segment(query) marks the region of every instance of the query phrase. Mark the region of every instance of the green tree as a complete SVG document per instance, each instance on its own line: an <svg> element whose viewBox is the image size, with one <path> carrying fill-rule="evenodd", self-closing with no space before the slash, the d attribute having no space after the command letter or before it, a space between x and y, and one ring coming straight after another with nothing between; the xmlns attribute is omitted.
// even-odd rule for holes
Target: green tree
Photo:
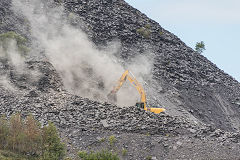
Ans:
<svg viewBox="0 0 240 160"><path fill-rule="evenodd" d="M29 159L36 160L34 159L47 160L60 160L64 158L65 152L65 147L63 143L61 143L57 130L53 123L49 122L48 125L42 128L39 122L34 119L32 115L26 117L25 120L22 119L20 114L19 113L13 114L9 121L4 115L0 119L0 159L23 159L21 160Z"/></svg>
<svg viewBox="0 0 240 160"><path fill-rule="evenodd" d="M24 124L22 120L21 116L18 112L17 114L11 116L9 130L9 135L7 139L8 143L8 148L12 151L19 152L23 152L24 150L24 146L26 142L26 135L24 133Z"/></svg>
<svg viewBox="0 0 240 160"><path fill-rule="evenodd" d="M58 134L57 129L53 123L51 122L49 122L48 125L43 128L43 152L42 159L45 160L56 160L63 159L63 158L65 154L65 149L64 145L60 140L60 138Z"/></svg>
<svg viewBox="0 0 240 160"><path fill-rule="evenodd" d="M6 118L6 116L2 116L0 119L0 149L5 149L7 145L7 138L9 133L9 129L8 122Z"/></svg>
<svg viewBox="0 0 240 160"><path fill-rule="evenodd" d="M199 42L197 42L195 46L196 53L197 52L201 54L205 49L206 51L205 46L205 45L203 41Z"/></svg>
<svg viewBox="0 0 240 160"><path fill-rule="evenodd" d="M25 152L29 153L33 155L39 155L42 148L42 130L41 130L39 122L38 122L34 119L32 115L29 115L25 120L25 131L24 131L27 138L26 141Z"/></svg>

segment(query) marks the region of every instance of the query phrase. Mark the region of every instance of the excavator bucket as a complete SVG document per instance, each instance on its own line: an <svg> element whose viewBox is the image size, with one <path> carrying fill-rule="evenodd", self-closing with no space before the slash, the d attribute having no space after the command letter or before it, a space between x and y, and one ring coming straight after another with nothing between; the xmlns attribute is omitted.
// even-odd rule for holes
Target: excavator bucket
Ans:
<svg viewBox="0 0 240 160"><path fill-rule="evenodd" d="M116 93L112 93L112 92L108 94L107 97L109 102L115 104L117 101L117 97Z"/></svg>

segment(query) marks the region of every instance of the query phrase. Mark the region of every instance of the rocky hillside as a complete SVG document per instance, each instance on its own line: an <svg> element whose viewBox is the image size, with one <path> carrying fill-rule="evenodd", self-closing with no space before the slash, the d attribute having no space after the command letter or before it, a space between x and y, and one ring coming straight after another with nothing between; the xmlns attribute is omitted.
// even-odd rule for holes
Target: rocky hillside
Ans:
<svg viewBox="0 0 240 160"><path fill-rule="evenodd" d="M226 130L239 130L239 118L240 109L238 103L240 95L240 86L238 82L218 68L203 56L196 53L182 42L179 38L162 28L160 25L129 5L125 1L119 1L66 1L65 6L69 12L73 12L80 16L89 27L92 33L90 36L96 44L105 44L116 38L120 40L122 45L120 55L124 60L128 60L140 54L145 54L145 51L150 51L154 53L154 63L153 74L157 84L154 88L156 92L161 92L156 95L149 94L148 98L166 107L171 113L179 110L188 112L198 119L204 122ZM145 30L142 33L141 29Z"/></svg>
<svg viewBox="0 0 240 160"><path fill-rule="evenodd" d="M114 53L114 57L124 66L132 62L139 56L150 56L152 66L151 71L151 76L142 76L143 83L147 93L148 105L163 105L167 111L159 115L149 113L135 107L121 107L105 102L98 102L94 99L88 99L80 94L74 95L64 84L64 77L55 64L47 56L48 48L44 48L39 39L42 34L36 34L31 18L18 2L26 5L31 2L12 0L0 0L0 33L4 34L13 31L28 40L27 47L33 49L23 61L19 62L12 56L5 56L4 46L0 50L0 113L9 116L13 113L20 112L25 116L31 113L44 124L49 120L53 121L59 128L62 136L68 145L69 153L82 149L98 149L109 147L106 141L101 141L114 134L116 138L115 151L121 153L122 148L127 149L128 153L121 159L144 159L150 156L154 159L238 159L240 135L236 132L240 129L239 119L240 115L240 84L230 76L218 68L210 61L187 46L177 37L163 28L157 23L122 0L68 0L52 2L48 0L39 1L32 13L41 12L41 8L54 16L55 9L60 7L63 13L60 18L68 22L74 29L84 31L89 39L94 43L94 47L100 50L114 41L120 43L118 50ZM52 30L62 30L60 26ZM139 61L140 65L144 67L145 63ZM96 73L90 69L89 75ZM38 22L45 18L40 16ZM53 35L48 35L49 40Z"/></svg>
<svg viewBox="0 0 240 160"><path fill-rule="evenodd" d="M122 45L120 54L122 59L129 60L139 54L145 54L146 50L154 53L154 63L153 74L156 81L156 87L148 86L146 87L153 87L156 91L163 90L157 95L152 95L149 92L149 98L166 107L171 112L175 112L176 109L188 112L205 123L214 125L220 128L230 130L239 130L239 105L236 104L240 96L240 86L238 82L218 68L204 57L198 54L188 47L177 37L164 29L157 23L146 16L123 1L83 1L79 2L73 1L65 1L66 10L73 12L82 17L84 22L88 25L92 32L91 39L98 44L105 44L114 39L119 39ZM163 103L162 99L165 99Z"/></svg>

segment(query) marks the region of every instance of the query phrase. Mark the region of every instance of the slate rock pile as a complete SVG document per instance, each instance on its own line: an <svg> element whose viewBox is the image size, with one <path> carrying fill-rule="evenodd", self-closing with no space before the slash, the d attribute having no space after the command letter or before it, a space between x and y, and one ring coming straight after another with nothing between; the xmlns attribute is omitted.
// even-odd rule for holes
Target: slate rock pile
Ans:
<svg viewBox="0 0 240 160"><path fill-rule="evenodd" d="M118 143L126 147L129 134L133 141L129 159L143 159L149 152L138 153L141 146L149 146L149 150L156 155L172 159L191 157L193 153L188 152L192 147L196 149L193 157L201 159L201 148L206 154L206 158L215 158L224 153L225 149L234 146L228 156L235 158L238 152L240 136L239 132L240 110L239 104L240 94L240 84L230 76L225 73L210 61L187 46L177 37L168 31L162 28L159 24L129 5L123 0L65 0L61 3L57 2L52 5L49 0L44 1L52 7L60 5L64 7L66 15L73 26L86 32L95 45L100 48L117 39L121 44L120 51L115 55L124 63L128 63L140 55L151 56L153 63L152 73L153 79L145 79L148 84L143 86L148 93L148 101L157 104L163 104L167 110L173 110L181 114L176 117L175 112L168 112L158 115L143 110L133 106L122 108L109 103L99 102L68 93L65 89L59 74L47 60L29 60L24 63L25 72L19 72L16 67L1 57L0 62L0 114L6 114L9 118L13 113L21 112L24 117L30 113L44 125L50 120L54 122L60 130L62 137L67 137L68 143L76 148L83 146L87 148L91 143L95 143L100 136L115 133L122 141ZM14 31L31 41L32 39L29 26L22 15L14 12L11 7L11 0L0 0L0 33ZM203 148L209 145L215 147L213 153ZM158 152L159 148L163 149L164 153ZM179 156L184 151L183 157Z"/></svg>
<svg viewBox="0 0 240 160"><path fill-rule="evenodd" d="M122 63L127 63L139 55L143 55L148 56L149 53L154 60L152 72L154 80L162 86L144 86L145 89L158 91L160 87L167 91L175 90L179 96L176 100L182 104L172 102L176 107L189 113L200 120L208 124L214 125L219 128L226 130L237 131L240 127L238 123L240 110L238 102L240 98L240 86L238 82L218 68L217 66L184 44L177 36L162 28L159 24L129 5L124 0L112 1L104 0L100 1L94 0L87 1L65 0L60 5L64 6L67 18L74 27L81 29L87 33L89 37L98 47L102 47L113 40L117 40L121 43L121 47L116 56L121 58ZM0 11L1 18L0 33L14 30L25 37L31 37L29 31L29 25L24 23L24 17L11 11L11 1L2 0L0 3ZM152 96L149 92L148 100L158 104L166 105L168 110L168 104L163 104L159 100L161 95L167 92ZM58 3L52 5L51 0L45 0L45 4L51 7L58 6ZM171 101L171 94L163 97ZM151 84L154 82L150 81L147 83ZM148 33L146 37L145 32Z"/></svg>
<svg viewBox="0 0 240 160"><path fill-rule="evenodd" d="M23 65L23 69L18 70L18 66L14 66L14 65L10 63L10 60L5 58L1 58L0 61L0 67L1 71L0 72L1 77L5 77L6 81L15 89L21 92L22 91L27 91L35 89L39 91L45 92L50 90L59 91L63 90L63 84L61 79L59 75L56 71L54 67L49 62L45 61L29 61L25 63L24 61Z"/></svg>
<svg viewBox="0 0 240 160"><path fill-rule="evenodd" d="M163 85L154 87L157 91L160 86L166 90L172 90L177 91L179 95L178 100L182 103L181 109L186 111L207 124L212 124L219 128L227 130L235 131L239 129L240 125L238 125L240 109L237 103L240 96L240 84L234 79L219 68L202 55L198 54L192 49L184 44L178 37L162 28L159 24L129 5L124 0L114 1L105 0L101 1L94 0L86 1L65 0L63 4L67 12L76 14L76 18L73 25L84 30L98 47L104 45L116 39L120 41L122 45L119 52L116 57L121 57L126 62L131 62L132 58L142 55L148 56L148 54L154 58L152 73L155 81ZM154 98L159 100L159 97L154 97L148 96L149 100ZM154 88L150 85L144 87L149 89ZM170 98L165 96L166 99ZM180 105L175 103L176 106ZM162 103L158 101L157 103Z"/></svg>
<svg viewBox="0 0 240 160"><path fill-rule="evenodd" d="M31 114L39 120L42 124L46 124L49 120L54 122L58 127L65 130L65 131L72 130L84 131L89 129L100 130L110 130L114 131L154 135L155 134L165 135L168 134L174 135L183 134L191 134L191 129L197 130L198 126L191 123L184 119L175 118L166 114L157 115L135 107L136 106L122 108L106 103L101 103L62 92L41 94L37 91L30 90L30 93L22 94L18 94L10 93L2 89L1 90L0 98L1 102L0 113L5 114L9 117L14 113L18 112L25 116ZM189 128L189 131L185 130Z"/></svg>

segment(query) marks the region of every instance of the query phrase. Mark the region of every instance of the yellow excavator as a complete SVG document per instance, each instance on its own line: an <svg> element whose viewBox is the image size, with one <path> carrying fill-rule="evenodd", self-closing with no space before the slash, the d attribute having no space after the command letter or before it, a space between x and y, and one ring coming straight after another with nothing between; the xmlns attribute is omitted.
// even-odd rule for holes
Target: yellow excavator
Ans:
<svg viewBox="0 0 240 160"><path fill-rule="evenodd" d="M140 102L138 102L137 101L136 106L144 109L144 110L152 112L158 114L166 110L163 108L155 108L147 107L146 102L146 96L145 92L143 88L133 75L129 70L126 70L122 75L118 82L118 83L108 95L108 99L112 102L116 102L117 101L116 94L121 87L127 79L135 88L136 88L139 93L141 97Z"/></svg>

